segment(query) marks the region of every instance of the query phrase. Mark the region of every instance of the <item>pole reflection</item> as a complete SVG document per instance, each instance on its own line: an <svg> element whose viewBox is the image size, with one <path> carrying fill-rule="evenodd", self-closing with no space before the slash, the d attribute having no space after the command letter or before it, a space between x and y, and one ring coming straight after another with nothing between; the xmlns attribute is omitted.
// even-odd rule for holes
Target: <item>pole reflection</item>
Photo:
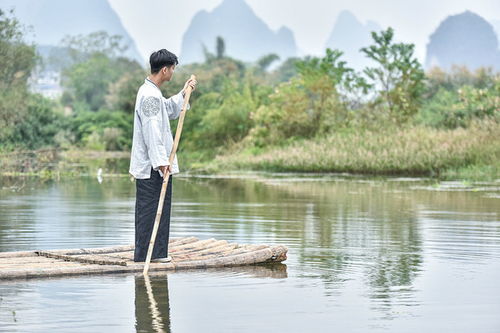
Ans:
<svg viewBox="0 0 500 333"><path fill-rule="evenodd" d="M170 309L168 287L168 275L153 277L138 275L135 278L135 311L136 323L135 321L136 332L150 332L167 333L171 332L170 319Z"/></svg>

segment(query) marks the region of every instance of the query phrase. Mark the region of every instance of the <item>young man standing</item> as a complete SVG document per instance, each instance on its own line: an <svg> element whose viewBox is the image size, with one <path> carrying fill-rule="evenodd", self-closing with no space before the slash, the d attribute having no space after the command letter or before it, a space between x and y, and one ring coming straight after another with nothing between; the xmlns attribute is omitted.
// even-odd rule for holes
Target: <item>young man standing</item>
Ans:
<svg viewBox="0 0 500 333"><path fill-rule="evenodd" d="M172 174L177 174L179 170L176 156L172 165L168 162L173 144L173 138L170 126L169 119L178 119L183 105L185 89L190 85L194 90L197 82L193 80L188 80L181 91L177 94L167 99L163 97L159 87L164 83L171 80L175 67L178 63L177 56L163 48L151 54L150 59L151 73L139 89L136 99L134 117L134 128L130 167L129 172L136 180L135 235L135 244L134 261L145 261L154 223L164 175L168 170L170 174L162 214L152 256L152 261L161 262L168 262L172 259L168 256L168 248L172 191Z"/></svg>

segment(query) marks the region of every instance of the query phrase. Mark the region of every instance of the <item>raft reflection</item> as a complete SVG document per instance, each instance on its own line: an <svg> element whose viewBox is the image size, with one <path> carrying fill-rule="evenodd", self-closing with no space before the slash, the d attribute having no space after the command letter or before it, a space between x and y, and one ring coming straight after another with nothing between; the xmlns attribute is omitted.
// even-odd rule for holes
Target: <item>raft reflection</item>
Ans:
<svg viewBox="0 0 500 333"><path fill-rule="evenodd" d="M171 332L170 302L169 298L168 281L168 275L164 272L152 272L146 276L139 274L135 276L135 315L136 319L135 324L136 332L150 332L167 333ZM221 274L225 276L231 274L235 274L258 278L288 278L286 264L276 263L272 264L221 268L204 269L204 270L197 269L196 272L200 272L214 274Z"/></svg>

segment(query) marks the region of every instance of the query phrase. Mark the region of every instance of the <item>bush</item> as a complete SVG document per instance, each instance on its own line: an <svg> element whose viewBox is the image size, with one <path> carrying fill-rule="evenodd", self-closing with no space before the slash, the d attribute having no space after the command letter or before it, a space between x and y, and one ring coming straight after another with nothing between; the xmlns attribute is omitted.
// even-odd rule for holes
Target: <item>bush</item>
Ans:
<svg viewBox="0 0 500 333"><path fill-rule="evenodd" d="M9 140L14 146L27 149L37 149L43 147L56 145L55 136L65 125L65 119L61 114L55 111L53 103L38 95L31 95L28 104L27 111L23 118L13 126L11 136Z"/></svg>
<svg viewBox="0 0 500 333"><path fill-rule="evenodd" d="M352 87L356 80L353 70L345 66L345 62L339 60L342 54L338 51L327 49L325 57L321 58L310 57L296 63L299 75L287 82L280 84L269 98L269 102L260 106L255 113L254 118L256 126L251 130L247 141L258 147L290 141L296 138L310 138L320 133L326 133L340 126L344 126L349 123L349 113L337 89L346 89Z"/></svg>
<svg viewBox="0 0 500 333"><path fill-rule="evenodd" d="M102 110L97 112L87 111L79 111L70 121L69 127L71 132L75 134L75 139L77 143L88 148L100 150L123 150L130 149L132 140L133 122L133 113L127 115L120 111L112 111Z"/></svg>
<svg viewBox="0 0 500 333"><path fill-rule="evenodd" d="M500 122L500 80L497 78L494 86L487 89L476 88L469 86L463 86L459 89L455 91L442 88L429 100L425 103L416 120L421 123L435 127L455 128L460 127L467 127L475 119L479 119L490 118Z"/></svg>
<svg viewBox="0 0 500 333"><path fill-rule="evenodd" d="M425 99L433 98L441 88L448 91L458 91L461 87L466 86L481 89L492 89L496 84L499 79L500 74L495 72L490 68L479 68L474 71L470 71L467 67L461 66L453 66L450 71L444 71L437 67L433 68L426 73L426 90L424 94Z"/></svg>
<svg viewBox="0 0 500 333"><path fill-rule="evenodd" d="M206 146L217 146L241 140L248 132L252 124L251 120L249 116L251 112L255 107L254 101L250 95L243 92L235 92L224 99L223 103L219 107L207 110L201 122L200 137L204 138L204 142Z"/></svg>
<svg viewBox="0 0 500 333"><path fill-rule="evenodd" d="M110 151L114 151L123 149L124 146L128 146L128 145L124 140L123 134L123 130L119 128L110 127L106 127L103 131L103 135L102 136L105 147L106 150Z"/></svg>

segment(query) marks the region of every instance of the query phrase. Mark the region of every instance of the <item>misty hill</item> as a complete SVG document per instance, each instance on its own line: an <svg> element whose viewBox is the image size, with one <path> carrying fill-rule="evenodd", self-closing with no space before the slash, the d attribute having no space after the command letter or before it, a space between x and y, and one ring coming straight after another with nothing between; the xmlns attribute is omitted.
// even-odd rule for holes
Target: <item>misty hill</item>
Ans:
<svg viewBox="0 0 500 333"><path fill-rule="evenodd" d="M5 11L14 9L14 16L18 18L24 25L32 26L33 30L29 39L39 45L49 45L56 46L60 44L61 39L67 35L77 35L81 34L85 35L96 31L103 30L112 35L119 35L123 36L123 44L128 45L128 49L125 55L130 58L137 60L140 64L144 64L144 60L140 54L135 43L123 26L122 22L106 0L38 0L34 1L26 0L0 0L0 8Z"/></svg>
<svg viewBox="0 0 500 333"><path fill-rule="evenodd" d="M361 23L350 11L344 10L338 15L331 33L325 45L325 48L339 49L344 52L343 59L347 61L347 65L357 70L361 70L362 69L370 64L370 60L365 57L360 51L361 48L372 44L371 31L380 31L381 27L376 22L370 21L366 22L366 24Z"/></svg>
<svg viewBox="0 0 500 333"><path fill-rule="evenodd" d="M465 65L471 69L475 69L484 66L490 66L500 70L500 57L499 42L493 26L480 16L467 10L466 12L456 15L447 17L430 37L430 41L427 46L426 68L438 66L444 69L448 69L453 65Z"/></svg>
<svg viewBox="0 0 500 333"><path fill-rule="evenodd" d="M214 51L216 37L221 36L225 41L227 55L245 61L254 61L265 54L276 53L283 60L289 57L297 55L297 49L293 33L288 28L284 27L275 32L264 23L243 0L224 0L222 4L215 8L212 12L200 11L195 15L183 37L180 58L181 63L204 62L203 44L212 52Z"/></svg>
<svg viewBox="0 0 500 333"><path fill-rule="evenodd" d="M500 43L500 20L491 20L490 22L493 26L497 35L498 41L499 39L499 45Z"/></svg>

